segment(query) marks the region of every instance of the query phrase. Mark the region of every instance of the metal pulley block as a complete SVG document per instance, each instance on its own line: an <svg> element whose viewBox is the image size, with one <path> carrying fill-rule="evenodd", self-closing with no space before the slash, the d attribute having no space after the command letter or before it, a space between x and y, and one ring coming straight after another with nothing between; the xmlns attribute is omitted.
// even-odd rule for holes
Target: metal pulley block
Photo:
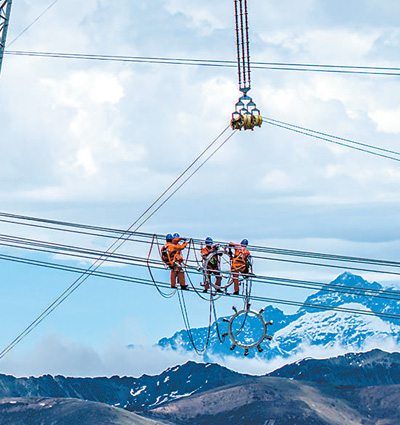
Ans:
<svg viewBox="0 0 400 425"><path fill-rule="evenodd" d="M234 113L232 116L231 123L231 128L234 130L243 130L241 129L247 130L251 129L251 131L254 127L252 117L249 113L241 115L243 114Z"/></svg>
<svg viewBox="0 0 400 425"><path fill-rule="evenodd" d="M241 130L243 126L243 117L241 114L237 113L233 113L230 125L233 130Z"/></svg>
<svg viewBox="0 0 400 425"><path fill-rule="evenodd" d="M235 113L233 114L232 115L231 124L230 124L232 129L235 130L253 130L255 126L260 127L261 127L263 120L262 121L262 116L258 114L248 114L250 113L243 114Z"/></svg>
<svg viewBox="0 0 400 425"><path fill-rule="evenodd" d="M261 115L257 114L252 114L252 121L253 127L258 126L256 127L261 127L263 120Z"/></svg>
<svg viewBox="0 0 400 425"><path fill-rule="evenodd" d="M261 127L262 122L262 118L259 111L256 106L252 99L247 94L247 92L243 92L243 96L241 96L235 106L235 111L232 115L231 124L231 128L234 130L253 130L255 126Z"/></svg>
<svg viewBox="0 0 400 425"><path fill-rule="evenodd" d="M249 129L253 130L254 128L253 122L252 120L252 116L249 114L247 114L242 116L243 118L243 129L245 130L249 130Z"/></svg>

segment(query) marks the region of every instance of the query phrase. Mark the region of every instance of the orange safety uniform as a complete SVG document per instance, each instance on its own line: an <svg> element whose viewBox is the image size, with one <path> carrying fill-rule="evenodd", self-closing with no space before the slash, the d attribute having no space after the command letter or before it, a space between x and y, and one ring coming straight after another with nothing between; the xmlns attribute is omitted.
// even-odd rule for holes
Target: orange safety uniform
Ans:
<svg viewBox="0 0 400 425"><path fill-rule="evenodd" d="M208 262L208 267L206 271L206 276L204 284L204 289L208 291L210 284L211 276L213 273L216 277L215 285L220 287L222 278L219 268L219 259L215 257L216 262ZM203 265L205 266L207 258L212 252L217 250L217 245L206 245L201 249L201 253L203 261Z"/></svg>
<svg viewBox="0 0 400 425"><path fill-rule="evenodd" d="M231 258L231 269L234 286L234 292L239 292L239 273L244 274L248 274L250 270L249 269L249 263L251 255L248 249L241 245L238 245L231 242L229 246L235 248L233 256Z"/></svg>
<svg viewBox="0 0 400 425"><path fill-rule="evenodd" d="M178 281L182 289L186 289L187 287L185 280L184 270L183 272L182 264L184 260L180 252L187 247L188 241L180 244L179 241L185 238L174 238L171 242L167 242L163 247L161 252L167 252L167 259L163 258L163 260L168 266L171 270L171 274L170 278L171 284L171 288L176 288L176 284Z"/></svg>

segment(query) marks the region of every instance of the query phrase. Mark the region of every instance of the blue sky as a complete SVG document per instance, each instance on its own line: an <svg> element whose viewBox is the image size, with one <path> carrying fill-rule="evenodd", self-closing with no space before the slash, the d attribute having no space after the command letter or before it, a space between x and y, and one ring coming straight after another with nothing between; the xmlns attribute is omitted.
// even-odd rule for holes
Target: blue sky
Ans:
<svg viewBox="0 0 400 425"><path fill-rule="evenodd" d="M61 60L6 55L0 80L0 113L2 126L0 168L2 211L119 228L126 228L227 124L238 96L236 69ZM238 241L246 237L254 244L390 259L399 259L399 196L400 168L396 163L264 125L261 129L235 135L141 230L166 234L171 231L200 238L210 235L217 239ZM154 290L91 278L1 362L0 370L16 374L64 373L69 374L131 374L150 373L190 358L187 354L160 353L147 346L183 327L177 300L165 301ZM159 0L148 2L122 0L117 2L60 0L34 25L11 46L10 50L235 60L233 1ZM400 35L396 18L400 8L396 2L358 1L342 2L249 0L251 53L253 61L383 66L396 66ZM251 94L264 116L398 151L400 129L399 78L391 77L253 70ZM75 276L2 263L0 346L4 346L72 282ZM9 43L52 2L26 0L14 3L8 37ZM340 272L290 267L275 263L259 265L258 273L330 281ZM49 237L60 243L80 243L78 239L31 230L2 228L1 232L14 231L26 237ZM207 324L207 306L189 300L192 321L195 326ZM219 314L230 314L231 302L221 302ZM126 354L127 343L147 347ZM267 294L285 296L272 287ZM127 250L134 253L143 248L132 245ZM381 276L363 275L384 282ZM92 240L87 244L106 249ZM123 273L142 273L124 268Z"/></svg>

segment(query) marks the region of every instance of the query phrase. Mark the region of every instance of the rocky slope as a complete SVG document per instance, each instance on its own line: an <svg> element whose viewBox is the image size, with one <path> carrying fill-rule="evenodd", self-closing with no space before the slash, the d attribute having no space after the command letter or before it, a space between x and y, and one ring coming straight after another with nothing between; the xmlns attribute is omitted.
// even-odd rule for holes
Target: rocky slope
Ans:
<svg viewBox="0 0 400 425"><path fill-rule="evenodd" d="M21 398L0 398L0 425L69 425L73 424L86 425L164 425L173 423L160 420L153 420L136 415L136 414L100 403L64 398L50 398L25 397Z"/></svg>
<svg viewBox="0 0 400 425"><path fill-rule="evenodd" d="M364 353L350 354L322 360L306 359L283 367L265 376L259 377L239 374L217 365L189 363L168 369L158 376L95 378L72 378L44 376L37 378L16 378L0 374L0 424L22 424L26 425L75 423L92 425L105 423L151 425L156 424L144 421L147 417L156 421L184 425L245 424L278 425L282 424L301 425L309 424L322 425L371 425L375 424L394 425L400 424L400 354L374 350ZM140 412L140 417L123 416L127 412L112 406L117 406ZM97 402L87 404L82 399ZM75 414L84 419L76 420ZM34 422L38 418L43 422Z"/></svg>
<svg viewBox="0 0 400 425"><path fill-rule="evenodd" d="M266 377L260 377L249 383L234 384L196 395L189 398L168 403L155 409L151 413L153 418L167 419L182 425L216 425L221 424L272 425L374 425L378 424L393 425L398 425L400 414L400 385L387 387L386 386L359 388L344 388L282 378Z"/></svg>

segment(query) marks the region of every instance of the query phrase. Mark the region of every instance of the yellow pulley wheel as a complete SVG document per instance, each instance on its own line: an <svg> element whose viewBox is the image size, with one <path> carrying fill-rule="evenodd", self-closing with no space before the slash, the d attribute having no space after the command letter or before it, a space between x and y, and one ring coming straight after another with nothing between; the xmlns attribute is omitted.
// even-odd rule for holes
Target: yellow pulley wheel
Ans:
<svg viewBox="0 0 400 425"><path fill-rule="evenodd" d="M261 127L263 120L261 115L253 115L252 117L253 125L256 126Z"/></svg>
<svg viewBox="0 0 400 425"><path fill-rule="evenodd" d="M233 117L230 124L232 129L235 130L239 130L241 129L243 125L243 121L242 116L237 116L239 117Z"/></svg>
<svg viewBox="0 0 400 425"><path fill-rule="evenodd" d="M251 115L245 114L247 115L243 115L243 127L245 130L249 129L253 129L254 127L253 122L252 124L252 119Z"/></svg>

